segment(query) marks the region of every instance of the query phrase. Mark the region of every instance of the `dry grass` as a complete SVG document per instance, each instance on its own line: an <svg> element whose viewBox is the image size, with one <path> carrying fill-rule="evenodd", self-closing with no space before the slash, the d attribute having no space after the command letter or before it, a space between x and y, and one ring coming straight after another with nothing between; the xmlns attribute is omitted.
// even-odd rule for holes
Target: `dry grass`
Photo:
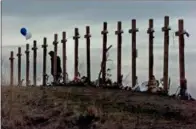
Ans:
<svg viewBox="0 0 196 129"><path fill-rule="evenodd" d="M129 91L109 90L105 89L85 88L80 88L50 87L46 88L34 87L13 87L13 89L9 87L2 87L2 129L110 129L171 129L169 128L175 129L179 128L186 129L194 129L196 118L196 109L195 102L185 102L173 99L168 97L136 93L132 93ZM10 97L13 90L12 100Z"/></svg>

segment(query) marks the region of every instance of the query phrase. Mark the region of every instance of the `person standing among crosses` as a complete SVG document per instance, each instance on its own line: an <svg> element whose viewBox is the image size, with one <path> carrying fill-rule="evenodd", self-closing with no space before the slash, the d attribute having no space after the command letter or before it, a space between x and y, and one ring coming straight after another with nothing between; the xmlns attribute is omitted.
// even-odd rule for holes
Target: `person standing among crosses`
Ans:
<svg viewBox="0 0 196 129"><path fill-rule="evenodd" d="M56 77L57 81L59 81L61 76L62 71L61 66L61 60L59 56L57 56L57 60L56 71L57 69L56 73ZM54 51L50 51L49 54L51 58L51 73L54 79L54 70L53 72L54 64L53 66L54 60Z"/></svg>

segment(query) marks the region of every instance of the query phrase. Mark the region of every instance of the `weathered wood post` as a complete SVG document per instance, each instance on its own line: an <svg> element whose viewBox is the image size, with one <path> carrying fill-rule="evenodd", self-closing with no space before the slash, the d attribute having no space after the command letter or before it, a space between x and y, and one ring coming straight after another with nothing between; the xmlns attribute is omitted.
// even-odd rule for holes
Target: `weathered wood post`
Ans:
<svg viewBox="0 0 196 129"><path fill-rule="evenodd" d="M18 55L17 53L18 61L18 86L21 86L21 55L22 57L21 51L21 47L18 47Z"/></svg>
<svg viewBox="0 0 196 129"><path fill-rule="evenodd" d="M103 36L103 45L102 60L102 65L101 63L102 71L102 83L105 84L106 78L106 66L107 58L106 60L107 46L107 33L108 35L107 26L107 22L104 22L103 25L103 31L101 33Z"/></svg>
<svg viewBox="0 0 196 129"><path fill-rule="evenodd" d="M79 61L78 53L79 39L80 37L78 28L75 28L75 36L73 36L73 38L75 41L75 54L74 67L74 77L78 76L78 71L79 73L78 68L78 63L79 65L78 61Z"/></svg>
<svg viewBox="0 0 196 129"><path fill-rule="evenodd" d="M44 38L43 41L43 46L42 44L43 52L43 80L42 78L43 82L42 81L43 84L41 85L46 86L46 75L47 77L46 73L47 61L47 45L48 47L47 42L47 38Z"/></svg>
<svg viewBox="0 0 196 129"><path fill-rule="evenodd" d="M29 44L26 44L26 52L25 50L26 58L26 86L29 86L30 81L29 78L29 72L30 64L29 55L30 53L29 48Z"/></svg>
<svg viewBox="0 0 196 129"><path fill-rule="evenodd" d="M122 80L121 67L122 64L121 63L122 49L122 36L123 30L122 29L122 25L121 21L118 21L117 26L117 31L115 31L115 33L117 36L117 84L120 85L122 84Z"/></svg>
<svg viewBox="0 0 196 129"><path fill-rule="evenodd" d="M154 36L153 35L154 31L153 26L153 19L149 19L149 27L147 31L147 32L149 35L149 83L154 75L153 73L154 61L153 46L153 42Z"/></svg>
<svg viewBox="0 0 196 129"><path fill-rule="evenodd" d="M169 52L169 30L171 30L169 26L169 16L165 16L164 19L164 28L163 26L162 30L164 33L164 60L163 65L164 63L163 70L163 77L164 81L163 79L164 90L167 94L168 92L168 68Z"/></svg>
<svg viewBox="0 0 196 129"><path fill-rule="evenodd" d="M140 31L136 28L136 19L132 19L132 29L128 30L130 31L128 32L132 34L132 86L133 88L136 84L137 77L136 74L136 61L137 55L136 40L136 32Z"/></svg>
<svg viewBox="0 0 196 129"><path fill-rule="evenodd" d="M37 65L36 67L37 63L37 43L34 39L32 50L33 50L33 85L36 86L37 82L36 84L37 76L36 77L37 74L37 70L36 72L37 68Z"/></svg>
<svg viewBox="0 0 196 129"><path fill-rule="evenodd" d="M87 61L87 73L88 83L92 82L91 81L91 65L90 61L91 63L90 58L90 38L91 36L90 31L90 27L88 26L86 26L86 35L84 35L84 38L86 38L86 44L87 48L86 46Z"/></svg>
<svg viewBox="0 0 196 129"><path fill-rule="evenodd" d="M63 83L66 84L66 79L67 73L66 75L67 71L67 67L66 69L67 65L67 62L66 64L67 59L66 52L66 43L67 41L66 36L66 32L63 32L62 35L62 41L61 39L62 46L62 50L63 64Z"/></svg>
<svg viewBox="0 0 196 129"><path fill-rule="evenodd" d="M182 98L186 96L185 93L185 92L187 88L187 82L185 76L185 64L184 49L184 35L185 33L188 38L189 36L189 35L184 29L184 23L183 19L179 19L178 24L178 30L175 34L177 35L175 36L179 36L179 69L180 73L179 71L180 75L180 88L181 86L180 94L182 97Z"/></svg>
<svg viewBox="0 0 196 129"><path fill-rule="evenodd" d="M54 57L53 66L54 80L55 85L57 82L57 49L58 39L58 35L56 34L54 34L54 39L53 43L54 47Z"/></svg>
<svg viewBox="0 0 196 129"><path fill-rule="evenodd" d="M14 80L13 75L14 77L14 53L15 52L11 51L9 61L10 59L10 86L13 86Z"/></svg>
<svg viewBox="0 0 196 129"><path fill-rule="evenodd" d="M9 61L10 59L10 79L11 93L9 93L9 98L8 102L10 107L8 110L8 116L10 120L11 118L12 114L11 116L12 112L12 108L13 100L12 102L13 98L13 92L14 78L13 79L14 73L14 53L15 52L11 51Z"/></svg>

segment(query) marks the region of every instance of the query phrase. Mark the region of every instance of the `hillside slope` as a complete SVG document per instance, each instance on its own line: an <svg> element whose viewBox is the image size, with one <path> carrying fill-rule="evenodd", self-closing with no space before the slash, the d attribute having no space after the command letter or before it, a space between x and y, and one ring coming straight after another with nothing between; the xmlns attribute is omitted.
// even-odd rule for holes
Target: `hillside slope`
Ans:
<svg viewBox="0 0 196 129"><path fill-rule="evenodd" d="M151 95L143 93L132 93L131 91L127 91L102 89L74 87L70 88L60 87L50 87L46 88L34 87L2 87L2 112L1 110L2 118L2 129L180 129L194 129L196 126L196 102L176 100L172 98L163 96Z"/></svg>

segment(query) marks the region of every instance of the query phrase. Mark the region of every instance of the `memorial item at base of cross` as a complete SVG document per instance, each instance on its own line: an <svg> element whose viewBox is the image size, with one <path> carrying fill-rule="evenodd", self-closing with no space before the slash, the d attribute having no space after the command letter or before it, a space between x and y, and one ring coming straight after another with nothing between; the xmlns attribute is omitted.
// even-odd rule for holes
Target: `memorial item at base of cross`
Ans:
<svg viewBox="0 0 196 129"><path fill-rule="evenodd" d="M156 79L154 75L153 75L149 81L148 84L148 91L152 93L162 92L160 91L164 90L160 87L159 86L159 81L157 80Z"/></svg>

